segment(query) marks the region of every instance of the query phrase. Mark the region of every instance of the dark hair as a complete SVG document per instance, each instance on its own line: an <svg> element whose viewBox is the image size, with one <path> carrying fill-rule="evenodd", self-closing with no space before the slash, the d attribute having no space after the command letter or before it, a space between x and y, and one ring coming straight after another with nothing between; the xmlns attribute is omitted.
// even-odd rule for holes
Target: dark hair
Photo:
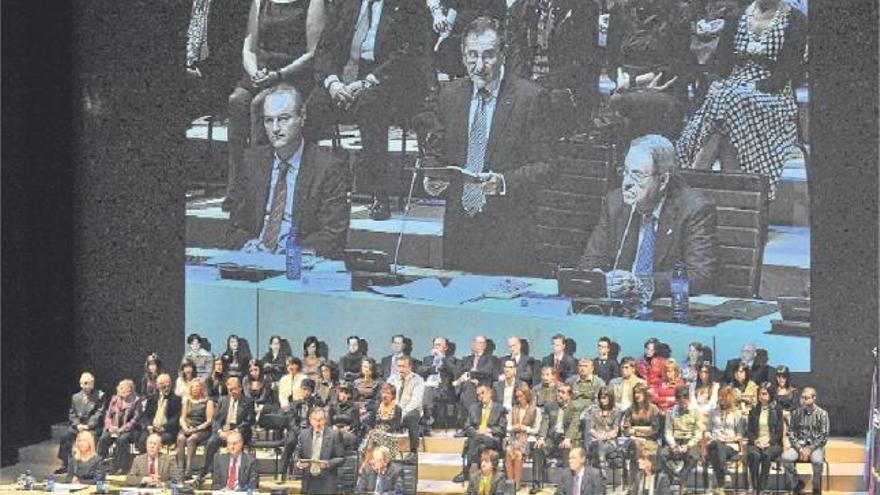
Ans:
<svg viewBox="0 0 880 495"><path fill-rule="evenodd" d="M480 455L480 464L484 461L489 461L493 467L493 472L497 467L497 461L499 457L498 452L492 449L488 449L483 451Z"/></svg>
<svg viewBox="0 0 880 495"><path fill-rule="evenodd" d="M758 390L756 396L759 396L761 390L765 390L769 393L770 402L775 401L775 389L774 385L769 382L763 382L758 386ZM756 401L756 407L760 407L760 401Z"/></svg>
<svg viewBox="0 0 880 495"><path fill-rule="evenodd" d="M194 378L197 376L195 362L190 358L187 357L183 358L179 367L179 373L182 377L185 367L190 367L192 370L192 377Z"/></svg>
<svg viewBox="0 0 880 495"><path fill-rule="evenodd" d="M352 386L347 383L343 383L337 386L337 396L338 394L339 393L347 393L350 398L354 395L354 390Z"/></svg>
<svg viewBox="0 0 880 495"><path fill-rule="evenodd" d="M684 385L677 387L675 390L675 399L678 400L682 398L690 397L689 396L689 389L685 386Z"/></svg>
<svg viewBox="0 0 880 495"><path fill-rule="evenodd" d="M148 369L149 364L155 363L157 367L156 375L161 374L161 361L157 353L151 353L146 357L144 366L145 372L149 372Z"/></svg>
<svg viewBox="0 0 880 495"><path fill-rule="evenodd" d="M695 382L695 389L696 389L706 386L712 387L714 383L712 376L713 368L709 361L703 361L698 368L697 372L697 376ZM704 383L700 378L700 373L705 369L708 373L708 380Z"/></svg>
<svg viewBox="0 0 880 495"><path fill-rule="evenodd" d="M790 369L785 365L778 365L775 370L775 377L781 376L785 378L785 387L788 388L792 387L791 382Z"/></svg>
<svg viewBox="0 0 880 495"><path fill-rule="evenodd" d="M610 348L611 343L611 339L607 336L601 336L597 341L597 343L602 342L606 342L609 346Z"/></svg>
<svg viewBox="0 0 880 495"><path fill-rule="evenodd" d="M303 343L303 356L306 357L308 356L308 347L313 344L315 345L315 356L319 356L319 340L314 336L307 336Z"/></svg>
<svg viewBox="0 0 880 495"><path fill-rule="evenodd" d="M750 378L750 371L749 367L743 363L741 363L735 367L734 372L731 377L731 384L735 385L739 383L744 386L749 382ZM745 377L742 382L737 382L736 376L739 371L744 371Z"/></svg>
<svg viewBox="0 0 880 495"><path fill-rule="evenodd" d="M288 356L285 361L285 367L289 366L291 364L296 364L300 371L302 370L302 362L298 357L292 356Z"/></svg>
<svg viewBox="0 0 880 495"><path fill-rule="evenodd" d="M392 342L392 343L398 338L400 339L402 343L405 342L406 337L402 334L395 334L391 336L390 342Z"/></svg>
<svg viewBox="0 0 880 495"><path fill-rule="evenodd" d="M558 334L553 335L551 339L551 341L561 340L564 344L565 343L566 337L560 333L556 333Z"/></svg>
<svg viewBox="0 0 880 495"><path fill-rule="evenodd" d="M397 390L395 386L393 384L385 382L386 383L383 383L379 386L379 390L380 396L382 392L390 392L393 397L396 397Z"/></svg>
<svg viewBox="0 0 880 495"><path fill-rule="evenodd" d="M626 366L627 365L634 368L636 362L634 358L630 356L626 356L620 360L620 367Z"/></svg>
<svg viewBox="0 0 880 495"><path fill-rule="evenodd" d="M411 357L407 355L403 355L397 359L397 363L405 362L412 366L412 359Z"/></svg>
<svg viewBox="0 0 880 495"><path fill-rule="evenodd" d="M371 371L371 376L372 378L376 378L376 362L373 358L364 357L361 361L361 367L365 361L366 362L367 362ZM360 376L361 374L360 369L358 373Z"/></svg>
<svg viewBox="0 0 880 495"><path fill-rule="evenodd" d="M264 378L264 373L263 369L262 364L259 360L255 359L249 359L247 367L246 376L250 378L250 372L251 368L256 367L259 374L257 379L261 382Z"/></svg>
<svg viewBox="0 0 880 495"><path fill-rule="evenodd" d="M506 44L504 29L503 24L496 19L485 16L480 16L469 23L462 32L461 37L461 45L463 53L467 38L472 35L480 35L490 30L496 32L502 52Z"/></svg>
<svg viewBox="0 0 880 495"><path fill-rule="evenodd" d="M632 393L633 401L632 403L634 411L641 410L646 410L650 409L651 404L649 390L646 384L640 382L633 386ZM635 398L637 392L641 392L642 396L642 402L637 402Z"/></svg>
<svg viewBox="0 0 880 495"><path fill-rule="evenodd" d="M229 344L232 339L234 339L240 343L240 337L236 334L231 334L227 337L226 341L226 345L227 345L226 351L229 352L230 348Z"/></svg>
<svg viewBox="0 0 880 495"><path fill-rule="evenodd" d="M613 410L615 406L615 396L611 387L606 385L602 387L598 390L597 397L597 403L600 409L605 410ZM600 399L603 395L607 396L609 399L607 407L603 407Z"/></svg>
<svg viewBox="0 0 880 495"><path fill-rule="evenodd" d="M307 388L314 393L315 389L315 384L314 380L307 378L306 378L301 381L300 388Z"/></svg>
<svg viewBox="0 0 880 495"><path fill-rule="evenodd" d="M197 340L201 345L201 336L197 333L191 333L187 338L186 340L187 344L191 344L193 341Z"/></svg>

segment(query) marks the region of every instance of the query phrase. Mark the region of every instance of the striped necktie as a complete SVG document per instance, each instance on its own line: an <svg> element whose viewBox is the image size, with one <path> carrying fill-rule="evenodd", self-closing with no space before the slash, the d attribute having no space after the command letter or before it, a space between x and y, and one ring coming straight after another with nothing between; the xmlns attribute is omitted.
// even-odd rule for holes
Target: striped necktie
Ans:
<svg viewBox="0 0 880 495"><path fill-rule="evenodd" d="M481 173L484 167L487 139L487 123L486 106L492 95L484 90L478 91L477 106L469 133L466 169L474 173ZM486 205L486 199L480 184L470 183L465 183L463 188L462 205L467 215L472 217Z"/></svg>
<svg viewBox="0 0 880 495"><path fill-rule="evenodd" d="M639 246L635 265L633 271L636 276L653 276L653 263L655 239L655 217L649 214L643 217L641 242Z"/></svg>
<svg viewBox="0 0 880 495"><path fill-rule="evenodd" d="M269 216L265 226L262 244L271 251L275 250L277 245L287 199L287 177L290 167L290 163L286 162L280 162L280 168L274 189L272 199L272 203Z"/></svg>

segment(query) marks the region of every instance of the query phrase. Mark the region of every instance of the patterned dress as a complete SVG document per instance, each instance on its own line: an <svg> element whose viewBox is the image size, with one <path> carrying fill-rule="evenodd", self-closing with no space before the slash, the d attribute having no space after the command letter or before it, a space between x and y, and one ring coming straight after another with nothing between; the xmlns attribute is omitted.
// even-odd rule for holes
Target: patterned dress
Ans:
<svg viewBox="0 0 880 495"><path fill-rule="evenodd" d="M755 8L753 3L740 18L734 40L734 52L738 61L731 73L726 79L712 83L705 101L686 126L676 144L678 159L682 167L691 168L695 157L711 134L719 132L728 138L737 151L738 160L743 170L764 175L770 179L770 199L775 198L776 186L781 176L786 159L794 148L797 138L797 108L790 82L779 93L767 93L756 90L756 82L770 77L770 72L760 61L775 62L782 51L785 31L791 20L791 8L780 7L767 28L759 35L748 30Z"/></svg>

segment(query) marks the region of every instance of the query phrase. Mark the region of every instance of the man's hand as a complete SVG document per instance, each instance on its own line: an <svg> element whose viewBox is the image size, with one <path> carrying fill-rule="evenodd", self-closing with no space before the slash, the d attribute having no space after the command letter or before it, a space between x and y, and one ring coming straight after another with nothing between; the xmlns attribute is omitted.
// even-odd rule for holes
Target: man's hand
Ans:
<svg viewBox="0 0 880 495"><path fill-rule="evenodd" d="M253 84L259 89L263 89L277 83L281 80L280 73L277 71L269 71L268 69L264 69L264 71L258 72L257 77L252 78Z"/></svg>
<svg viewBox="0 0 880 495"><path fill-rule="evenodd" d="M645 88L658 91L663 91L667 89L677 80L678 76L675 76L665 83L661 85L659 82L664 74L661 72L652 77Z"/></svg>
<svg viewBox="0 0 880 495"><path fill-rule="evenodd" d="M433 28L436 33L440 33L445 32L449 28L449 24L447 18L445 14L443 14L442 9L437 8L433 12Z"/></svg>
<svg viewBox="0 0 880 495"><path fill-rule="evenodd" d="M318 462L318 467L323 470L323 469L327 469L329 466L329 462L326 460L321 460L319 461Z"/></svg>
<svg viewBox="0 0 880 495"><path fill-rule="evenodd" d="M309 466L309 462L300 460L301 461L297 461L296 466L299 469L304 470L302 469L307 469Z"/></svg>
<svg viewBox="0 0 880 495"><path fill-rule="evenodd" d="M195 79L198 79L202 77L202 73L201 73L199 68L194 66L188 66L186 67L187 77Z"/></svg>
<svg viewBox="0 0 880 495"><path fill-rule="evenodd" d="M570 439L566 438L560 444L560 449L562 449L566 450L571 448L571 443L572 443Z"/></svg>
<svg viewBox="0 0 880 495"><path fill-rule="evenodd" d="M544 438L538 438L535 444L535 447L539 449L543 449L545 446L545 442Z"/></svg>
<svg viewBox="0 0 880 495"><path fill-rule="evenodd" d="M355 101L357 100L366 89L370 87L370 83L364 80L357 80L345 86L345 88Z"/></svg>
<svg viewBox="0 0 880 495"><path fill-rule="evenodd" d="M87 425L79 424L81 425L77 425L77 431L79 431L79 432L88 430L88 426Z"/></svg>
<svg viewBox="0 0 880 495"><path fill-rule="evenodd" d="M617 71L616 87L615 92L623 92L629 90L631 83L631 79L629 73L623 71L623 69L619 67Z"/></svg>
<svg viewBox="0 0 880 495"><path fill-rule="evenodd" d="M345 84L339 81L335 81L329 85L328 89L331 99L340 107L346 109L353 103L355 99Z"/></svg>
<svg viewBox="0 0 880 495"><path fill-rule="evenodd" d="M608 294L612 298L620 298L635 293L636 289L636 278L631 272L623 270L613 270L605 274Z"/></svg>
<svg viewBox="0 0 880 495"><path fill-rule="evenodd" d="M482 192L487 196L500 195L503 191L503 175L498 173L491 172L483 175L487 176L487 180L481 183Z"/></svg>
<svg viewBox="0 0 880 495"><path fill-rule="evenodd" d="M423 185L424 189L429 195L434 197L439 196L442 192L446 190L450 184L450 182L439 179L433 179L428 177L424 177L423 181Z"/></svg>
<svg viewBox="0 0 880 495"><path fill-rule="evenodd" d="M810 461L811 449L804 447L799 450L799 460L802 462L806 462Z"/></svg>

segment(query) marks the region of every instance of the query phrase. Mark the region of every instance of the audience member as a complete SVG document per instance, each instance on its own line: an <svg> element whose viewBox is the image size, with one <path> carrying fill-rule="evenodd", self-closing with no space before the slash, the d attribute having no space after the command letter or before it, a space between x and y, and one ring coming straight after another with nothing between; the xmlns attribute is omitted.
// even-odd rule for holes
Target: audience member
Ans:
<svg viewBox="0 0 880 495"><path fill-rule="evenodd" d="M533 403L531 390L527 384L522 384L515 390L514 405L508 414L507 433L505 440L505 462L506 472L518 491L522 483L524 458L529 454L531 445L535 442L542 422L542 410Z"/></svg>
<svg viewBox="0 0 880 495"><path fill-rule="evenodd" d="M638 453L646 451L657 453L662 433L664 417L656 406L650 402L648 389L645 384L641 383L632 388L633 401L631 407L625 409L621 425L623 434L627 439L625 444L627 454L632 464L631 472L636 472L635 462L639 457Z"/></svg>
<svg viewBox="0 0 880 495"><path fill-rule="evenodd" d="M257 466L257 460L251 455L243 451L245 441L240 432L233 429L225 438L227 452L213 459L212 470L212 489L236 492L248 491L252 490L256 491L259 487L259 476Z"/></svg>
<svg viewBox="0 0 880 495"><path fill-rule="evenodd" d="M191 382L189 392L183 400L180 418L180 431L177 437L176 445L177 465L187 479L196 474L193 464L193 459L197 446L207 441L211 434L211 425L213 421L215 412L214 403L206 396L203 380L195 379Z"/></svg>
<svg viewBox="0 0 880 495"><path fill-rule="evenodd" d="M425 387L424 380L412 371L412 360L408 355L396 359L397 374L393 375L386 382L395 387L397 395L396 403L401 408L402 424L408 432L410 453L416 454L418 450L419 438L419 427L423 406L423 399Z"/></svg>
<svg viewBox="0 0 880 495"><path fill-rule="evenodd" d="M162 434L152 433L146 438L146 452L135 457L130 470L126 476L125 485L136 486L158 488L166 487L172 480L177 480L179 475L176 461L174 457L162 453Z"/></svg>
<svg viewBox="0 0 880 495"><path fill-rule="evenodd" d="M141 434L137 443L143 450L150 435L159 434L162 444L174 444L180 428L180 420L182 405L180 397L172 393L170 375L163 373L157 377L157 392L146 399L143 413L140 419Z"/></svg>
<svg viewBox="0 0 880 495"><path fill-rule="evenodd" d="M405 349L405 336L401 334L392 335L391 342L391 354L382 358L380 371L379 369L381 378L387 381L390 377L397 374L398 370L396 363L398 359L406 356Z"/></svg>
<svg viewBox="0 0 880 495"><path fill-rule="evenodd" d="M504 474L498 470L498 453L496 450L488 449L481 452L479 457L479 468L474 470L469 476L469 481L466 493L468 495L500 495L505 493L506 480Z"/></svg>
<svg viewBox="0 0 880 495"><path fill-rule="evenodd" d="M756 406L748 413L747 438L748 443L747 452L749 479L752 487L757 495L761 495L768 486L768 482L771 462L777 460L782 453L783 441L783 435L785 428L782 408L773 400L772 387L766 382L759 387Z"/></svg>
<svg viewBox="0 0 880 495"><path fill-rule="evenodd" d="M184 357L179 367L178 376L175 381L174 393L183 400L188 396L191 383L197 377L195 364L190 358Z"/></svg>
<svg viewBox="0 0 880 495"><path fill-rule="evenodd" d="M681 379L680 372L677 361L673 358L669 358L665 364L665 373L664 380L651 387L651 399L658 407L661 413L665 413L669 408L675 405L675 392L678 387L685 386L685 382Z"/></svg>
<svg viewBox="0 0 880 495"><path fill-rule="evenodd" d="M295 456L297 469L302 470L302 492L307 495L328 494L335 494L339 492L337 470L344 460L343 445L337 434L331 428L327 428L327 414L325 409L320 407L312 409L309 413L309 427L300 433Z"/></svg>
<svg viewBox="0 0 880 495"><path fill-rule="evenodd" d="M139 395L145 398L148 398L156 394L157 386L156 381L161 371L161 361L156 353L151 353L146 358L144 368L144 374L142 378L137 391Z"/></svg>
<svg viewBox="0 0 880 495"><path fill-rule="evenodd" d="M620 376L620 371L619 364L616 359L610 355L611 347L611 341L609 337L603 335L597 342L597 356L594 361L595 374L607 384L612 380Z"/></svg>
<svg viewBox="0 0 880 495"><path fill-rule="evenodd" d="M67 473L66 482L76 484L94 484L97 478L104 475L104 466L100 457L96 452L94 435L88 430L81 430L76 436L72 452L69 453L69 459L65 464L68 468Z"/></svg>
<svg viewBox="0 0 880 495"><path fill-rule="evenodd" d="M336 388L338 384L335 375L336 373L333 364L329 362L323 362L319 367L318 379L316 381L316 393L323 403L330 405L336 401Z"/></svg>
<svg viewBox="0 0 880 495"><path fill-rule="evenodd" d="M115 474L127 472L130 467L131 461L130 445L137 440L136 430L143 408L142 400L134 391L134 382L129 379L124 379L117 384L116 393L110 400L105 414L103 432L98 442L97 451L102 458L108 458L109 451L111 444L115 445L115 451L110 466L110 471Z"/></svg>
<svg viewBox="0 0 880 495"><path fill-rule="evenodd" d="M771 394L774 398L775 403L780 406L787 424L789 420L791 412L799 406L799 392L797 388L791 384L791 380L789 368L784 365L778 365L775 370L775 374L771 388Z"/></svg>
<svg viewBox="0 0 880 495"><path fill-rule="evenodd" d="M700 192L689 187L676 173L676 165L673 146L669 140L659 135L646 135L633 140L625 159L622 187L608 194L598 223L590 237L580 264L585 269L601 270L606 273L609 294L616 295L633 293L638 276L654 276L655 296L662 297L670 295L670 280L676 263L683 263L687 271L691 294L710 292L717 262L716 212L715 205Z"/></svg>
<svg viewBox="0 0 880 495"><path fill-rule="evenodd" d="M339 361L339 369L341 374L340 381L354 381L357 377L361 370L361 362L366 355L361 348L361 339L355 335L351 335L346 340L346 354L341 357Z"/></svg>
<svg viewBox="0 0 880 495"><path fill-rule="evenodd" d="M418 368L418 373L424 379L425 389L423 400L423 424L428 426L425 433L429 433L430 427L434 422L434 415L435 403L439 403L444 408L447 404L456 400L453 383L457 369L456 357L450 355L447 338L437 337L433 339L432 353L424 358Z"/></svg>
<svg viewBox="0 0 880 495"><path fill-rule="evenodd" d="M370 358L365 358L361 361L360 370L360 376L355 380L354 385L357 392L357 398L362 408L370 409L375 401L380 379L376 372L376 362Z"/></svg>
<svg viewBox="0 0 880 495"><path fill-rule="evenodd" d="M205 388L210 399L216 403L219 399L227 394L227 391L225 386L226 376L225 363L222 356L216 356L213 360L213 364L211 372L207 379L205 381Z"/></svg>
<svg viewBox="0 0 880 495"><path fill-rule="evenodd" d="M687 387L680 387L676 392L676 405L669 410L665 416L664 437L665 445L660 452L660 457L667 472L678 481L682 491L686 491L687 481L691 472L695 467L701 456L700 441L703 436L704 426L702 415L690 406L689 393ZM680 470L674 466L675 461L683 461Z"/></svg>
<svg viewBox="0 0 880 495"><path fill-rule="evenodd" d="M283 375L286 367L286 362L287 356L283 349L281 337L274 335L270 337L267 352L261 360L265 376L270 379L273 383L277 383Z"/></svg>
<svg viewBox="0 0 880 495"><path fill-rule="evenodd" d="M471 349L471 354L463 358L459 363L458 376L452 385L459 387L459 396L461 405L460 412L461 417L459 423L463 425L472 406L478 402L476 395L476 386L482 383L490 382L498 375L495 357L487 354L487 340L485 336L478 335L473 338ZM463 436L462 430L458 436Z"/></svg>
<svg viewBox="0 0 880 495"><path fill-rule="evenodd" d="M301 371L301 362L299 358L291 356L286 358L286 366L287 374L280 378L277 383L277 393L280 409L284 412L288 411L292 402L301 399L301 386L306 377Z"/></svg>
<svg viewBox="0 0 880 495"><path fill-rule="evenodd" d="M212 433L206 444L205 462L201 477L206 475L209 468L213 463L215 454L223 442L229 443L227 438L234 433L238 433L244 443L249 442L251 435L251 430L254 424L254 404L252 400L242 394L241 381L237 378L233 377L226 380L226 387L228 395L221 397L217 404L216 413L213 418L212 427Z"/></svg>
<svg viewBox="0 0 880 495"><path fill-rule="evenodd" d="M636 362L635 369L638 376L645 380L649 387L653 387L664 381L665 377L666 362L669 357L664 351L669 349L655 337L650 337L644 344L644 352L642 357Z"/></svg>
<svg viewBox="0 0 880 495"><path fill-rule="evenodd" d="M551 366L558 381L565 383L570 377L578 375L578 361L566 351L566 339L564 335L560 334L555 334L552 338L552 352L543 358L542 362L542 366Z"/></svg>
<svg viewBox="0 0 880 495"><path fill-rule="evenodd" d="M465 427L466 440L463 454L466 458L470 472L482 462L482 453L488 450L496 451L500 451L507 425L506 412L502 404L493 400L491 387L481 384L477 389L478 403L471 406L468 412L468 418ZM462 472L452 481L461 482L468 478L468 472Z"/></svg>
<svg viewBox="0 0 880 495"><path fill-rule="evenodd" d="M646 494L657 495L672 495L671 484L669 477L664 471L656 469L657 460L655 455L656 451L645 447L639 449L639 453L637 456L637 469L634 474L634 481L627 490L626 495L642 495Z"/></svg>
<svg viewBox="0 0 880 495"><path fill-rule="evenodd" d="M607 457L618 449L617 439L620 433L620 426L622 422L622 411L615 407L613 390L609 387L603 387L598 390L596 403L583 412L583 446L594 460L597 461L604 478L607 467Z"/></svg>
<svg viewBox="0 0 880 495"><path fill-rule="evenodd" d="M364 459L370 459L374 448L383 446L389 449L393 458L399 457L399 445L397 439L393 434L399 432L401 427L402 410L396 402L397 390L393 385L384 382L379 388L379 399L370 415L368 422L369 429L359 449L360 457Z"/></svg>
<svg viewBox="0 0 880 495"><path fill-rule="evenodd" d="M367 463L360 469L355 490L356 495L393 495L404 492L403 481L403 470L398 466L390 463L391 459L391 453L387 447L381 446L374 449L369 463Z"/></svg>
<svg viewBox="0 0 880 495"><path fill-rule="evenodd" d="M689 385L693 383L697 380L700 368L703 362L703 346L700 342L694 341L689 344L687 353L685 359L680 366L681 378Z"/></svg>
<svg viewBox="0 0 880 495"><path fill-rule="evenodd" d="M254 403L254 411L255 413L254 424L260 424L260 418L262 414L266 414L275 413L279 407L276 396L272 389L269 381L264 378L263 371L258 361L251 359L247 366L247 374L242 381L243 394Z"/></svg>
<svg viewBox="0 0 880 495"><path fill-rule="evenodd" d="M492 392L493 400L501 404L508 413L511 411L515 401L514 395L516 390L525 384L516 377L517 369L516 364L510 359L504 361L503 371L501 379L493 383L492 388Z"/></svg>
<svg viewBox="0 0 880 495"><path fill-rule="evenodd" d="M534 402L537 407L543 410L546 405L556 400L558 386L561 385L557 380L552 367L548 366L542 366L540 376L540 383L533 388Z"/></svg>
<svg viewBox="0 0 880 495"><path fill-rule="evenodd" d="M533 458L538 467L539 484L545 480L545 472L546 460L550 458L566 459L570 451L581 443L582 439L581 425L582 403L572 401L572 390L570 386L565 384L559 384L557 388L556 401L547 403L544 408L541 427L535 445L533 453Z"/></svg>
<svg viewBox="0 0 880 495"><path fill-rule="evenodd" d="M704 362L700 367L696 381L689 385L689 391L691 406L703 415L704 423L708 421L709 413L716 407L718 398L718 392L720 388L720 384L712 379L712 367L710 363Z"/></svg>
<svg viewBox="0 0 880 495"><path fill-rule="evenodd" d="M762 362L758 357L757 345L753 342L748 342L741 347L740 357L729 360L726 365L724 373L724 381L731 384L734 380L734 373L740 365L745 365L748 370L748 377L757 383L763 383L769 380L769 367L766 362Z"/></svg>
<svg viewBox="0 0 880 495"><path fill-rule="evenodd" d="M315 384L313 380L307 378L301 381L299 389L299 399L290 401L288 409L284 411L287 419L287 435L285 439L281 460L282 466L282 480L286 480L290 464L293 460L301 433L309 427L309 420L312 409L325 407L315 392Z"/></svg>
<svg viewBox="0 0 880 495"><path fill-rule="evenodd" d="M90 372L83 372L80 377L79 382L81 390L71 396L71 403L68 414L68 426L64 433L61 437L57 456L62 463L61 467L55 471L55 474L65 474L68 470L68 463L74 442L82 432L90 432L92 436L91 443L94 451L94 437L101 437L105 408L105 397L103 391L95 389L95 378Z"/></svg>
<svg viewBox="0 0 880 495"><path fill-rule="evenodd" d="M630 357L624 357L620 365L621 376L613 379L609 384L613 389L615 397L615 403L620 409L625 410L630 407L633 401L633 388L638 384L646 384L644 380L635 375L635 360Z"/></svg>
<svg viewBox="0 0 880 495"><path fill-rule="evenodd" d="M242 378L247 373L248 367L248 363L251 359L250 352L248 348L241 348L247 343L234 334L227 336L227 342L226 349L220 358L223 360L226 377L237 377Z"/></svg>
<svg viewBox="0 0 880 495"><path fill-rule="evenodd" d="M203 348L203 339L198 333L192 333L187 338L189 349L185 356L193 362L196 375L206 380L211 374L213 357L209 351Z"/></svg>
<svg viewBox="0 0 880 495"><path fill-rule="evenodd" d="M357 451L360 434L360 412L353 402L353 389L351 385L347 384L343 384L338 387L335 404L331 404L329 418L331 425L339 432L344 448L344 452L353 452Z"/></svg>
<svg viewBox="0 0 880 495"><path fill-rule="evenodd" d="M564 470L559 484L554 495L603 495L605 492L605 484L602 476L598 470L588 464L587 453L583 447L576 447L571 449L567 456L569 469Z"/></svg>
<svg viewBox="0 0 880 495"><path fill-rule="evenodd" d="M539 367L535 360L523 350L523 340L516 336L510 336L507 340L509 354L502 359L502 362L508 360L513 360L516 366L516 378L524 383L531 385L537 383L539 379L539 369L536 371Z"/></svg>
<svg viewBox="0 0 880 495"><path fill-rule="evenodd" d="M804 387L801 394L801 407L792 411L788 431L788 437L790 446L781 456L786 473L786 488L798 494L803 493L804 481L798 480L795 462L808 462L812 464L813 478L812 494L820 494L824 459L824 450L829 436L829 420L827 412L816 404L816 390L811 387Z"/></svg>
<svg viewBox="0 0 880 495"><path fill-rule="evenodd" d="M756 401L757 389L757 385L753 382L749 376L749 369L746 365L742 364L734 371L733 380L730 384L736 395L739 408L746 413L752 408Z"/></svg>
<svg viewBox="0 0 880 495"><path fill-rule="evenodd" d="M726 465L729 460L744 453L745 449L745 433L747 416L744 416L741 410L737 408L735 394L730 386L726 386L719 391L717 408L710 413L706 431L708 443L707 450L707 459L712 467L715 478L715 495L724 495L725 477L727 473Z"/></svg>
<svg viewBox="0 0 880 495"><path fill-rule="evenodd" d="M578 371L576 376L571 376L566 382L573 388L573 399L581 401L586 408L596 403L598 393L601 388L606 386L604 380L594 374L594 361L588 358L581 358L578 362Z"/></svg>

